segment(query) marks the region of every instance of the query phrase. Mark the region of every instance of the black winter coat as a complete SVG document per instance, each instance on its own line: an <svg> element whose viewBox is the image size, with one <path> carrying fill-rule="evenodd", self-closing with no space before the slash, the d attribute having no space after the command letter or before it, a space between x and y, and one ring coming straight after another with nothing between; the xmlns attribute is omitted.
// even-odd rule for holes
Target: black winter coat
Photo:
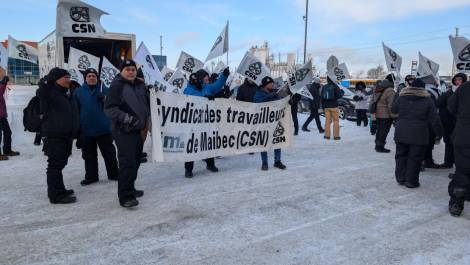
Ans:
<svg viewBox="0 0 470 265"><path fill-rule="evenodd" d="M460 86L454 94L449 98L448 103L448 109L456 118L456 124L454 132L454 145L457 147L470 148L470 82L466 82Z"/></svg>
<svg viewBox="0 0 470 265"><path fill-rule="evenodd" d="M56 85L48 85L44 83L41 83L37 92L40 102L40 111L43 116L41 126L41 135L47 137L57 137L74 138L78 136L80 128L79 112L77 104L70 90L70 89L63 88Z"/></svg>
<svg viewBox="0 0 470 265"><path fill-rule="evenodd" d="M245 81L238 89L237 95L236 99L239 101L249 102L253 102L253 98L256 92L257 88L257 87L256 83L247 81Z"/></svg>
<svg viewBox="0 0 470 265"><path fill-rule="evenodd" d="M321 104L320 91L321 85L316 83L311 84L307 85L307 88L313 97L313 100L309 100L310 102L310 109L313 110L317 110L319 109Z"/></svg>
<svg viewBox="0 0 470 265"><path fill-rule="evenodd" d="M454 115L451 114L447 108L449 98L455 93L451 90L448 90L448 91L442 94L437 101L437 106L439 110L439 116L444 129L445 134L451 134L453 131L455 127L455 123L456 123Z"/></svg>
<svg viewBox="0 0 470 265"><path fill-rule="evenodd" d="M431 128L438 139L442 136L442 127L435 107L429 93L425 90L421 88L406 88L401 91L399 98L393 103L392 109L392 113L397 114L398 118L396 124L394 140L398 143L414 145L428 145L430 140L430 133L429 128Z"/></svg>

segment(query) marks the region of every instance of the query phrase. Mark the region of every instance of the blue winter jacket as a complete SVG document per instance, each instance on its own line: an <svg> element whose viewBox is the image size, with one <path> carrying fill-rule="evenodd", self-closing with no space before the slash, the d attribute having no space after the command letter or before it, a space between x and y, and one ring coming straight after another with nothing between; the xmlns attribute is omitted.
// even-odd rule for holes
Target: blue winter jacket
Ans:
<svg viewBox="0 0 470 265"><path fill-rule="evenodd" d="M105 114L103 108L103 100L98 98L98 96L100 93L100 84L91 87L84 83L81 87L77 88L75 92L75 98L78 104L80 112L80 118L81 132L84 136L93 137L111 133L111 123L109 119ZM103 86L103 91L101 92L104 96L108 94L108 88Z"/></svg>
<svg viewBox="0 0 470 265"><path fill-rule="evenodd" d="M278 92L270 92L270 93L265 91L260 88L258 88L254 96L253 101L255 103L260 103L273 101L281 99L280 98L277 93Z"/></svg>
<svg viewBox="0 0 470 265"><path fill-rule="evenodd" d="M225 84L227 80L227 77L223 74L221 74L217 80L213 83L209 84L203 84L202 90L199 90L194 86L189 83L188 84L184 91L184 95L189 95L203 97L212 97L223 89Z"/></svg>

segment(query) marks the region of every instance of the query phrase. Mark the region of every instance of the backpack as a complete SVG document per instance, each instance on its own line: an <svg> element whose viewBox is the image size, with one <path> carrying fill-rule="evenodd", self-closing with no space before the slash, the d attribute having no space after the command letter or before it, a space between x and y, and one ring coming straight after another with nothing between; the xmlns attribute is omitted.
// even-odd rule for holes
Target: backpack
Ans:
<svg viewBox="0 0 470 265"><path fill-rule="evenodd" d="M377 100L372 103L369 108L369 112L372 114L376 114L377 110L377 106L379 101L380 101L383 94L383 92L382 92L377 99Z"/></svg>
<svg viewBox="0 0 470 265"><path fill-rule="evenodd" d="M335 93L336 87L334 85L328 84L322 88L321 96L323 100L334 100L336 98Z"/></svg>
<svg viewBox="0 0 470 265"><path fill-rule="evenodd" d="M34 96L29 102L27 106L23 111L23 126L24 124L25 131L34 132L40 132L41 127L40 106L40 101L38 96Z"/></svg>

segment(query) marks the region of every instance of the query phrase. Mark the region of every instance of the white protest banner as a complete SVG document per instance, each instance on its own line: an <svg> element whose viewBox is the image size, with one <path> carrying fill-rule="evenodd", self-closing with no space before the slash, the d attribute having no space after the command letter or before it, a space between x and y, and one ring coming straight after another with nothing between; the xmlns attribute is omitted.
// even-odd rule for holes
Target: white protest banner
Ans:
<svg viewBox="0 0 470 265"><path fill-rule="evenodd" d="M70 47L70 50L68 60L68 65L70 69L76 69L81 71L85 71L90 68L97 70L99 69L100 59L100 58L82 51L72 47Z"/></svg>
<svg viewBox="0 0 470 265"><path fill-rule="evenodd" d="M187 74L187 78L189 78L189 75L196 72L204 67L204 63L194 57L183 51L182 51L179 58L177 63L176 68L181 70L183 73Z"/></svg>
<svg viewBox="0 0 470 265"><path fill-rule="evenodd" d="M6 48L0 42L0 67L2 67L6 72L8 69L8 52Z"/></svg>
<svg viewBox="0 0 470 265"><path fill-rule="evenodd" d="M222 55L227 52L228 52L229 47L229 43L228 32L229 24L227 21L227 23L223 30L218 37L213 45L213 46L206 60L206 62L210 60L218 57Z"/></svg>
<svg viewBox="0 0 470 265"><path fill-rule="evenodd" d="M454 61L457 71L458 72L465 73L469 73L470 71L470 40L469 40L465 37L460 37L462 36L457 37L449 36L450 41L454 57Z"/></svg>
<svg viewBox="0 0 470 265"><path fill-rule="evenodd" d="M340 64L338 60L335 56L331 55L327 62L327 75L332 81L337 83L338 84L339 84L344 80L349 78L349 73L347 68L345 64L344 63Z"/></svg>
<svg viewBox="0 0 470 265"><path fill-rule="evenodd" d="M108 88L109 88L112 82L116 76L120 73L118 69L105 57L103 57L103 61L101 67L100 78L102 85Z"/></svg>
<svg viewBox="0 0 470 265"><path fill-rule="evenodd" d="M182 92L186 87L188 82L183 72L179 69L177 69L173 74L171 78L168 81L169 84L177 88Z"/></svg>
<svg viewBox="0 0 470 265"><path fill-rule="evenodd" d="M153 160L158 162L193 161L219 156L228 156L247 153L264 151L272 149L289 147L292 143L292 118L288 98L270 102L257 104L231 100L232 99L216 99L212 101L205 98L183 95L178 95L162 92L156 92L151 90L151 104L153 155Z"/></svg>
<svg viewBox="0 0 470 265"><path fill-rule="evenodd" d="M56 14L56 33L58 36L69 37L86 37L95 38L104 37L105 31L100 22L101 15L109 14L97 8L78 0L59 0L57 5Z"/></svg>
<svg viewBox="0 0 470 265"><path fill-rule="evenodd" d="M214 70L213 73L220 74L226 67L225 63L223 61L219 61Z"/></svg>
<svg viewBox="0 0 470 265"><path fill-rule="evenodd" d="M267 76L270 76L271 70L259 60L259 59L249 52L246 52L246 53L239 66L237 69L237 73L241 74L242 75L256 83L258 85L260 85L263 78Z"/></svg>
<svg viewBox="0 0 470 265"><path fill-rule="evenodd" d="M308 89L305 89L307 84L311 83L313 79L312 64L311 60L307 62L307 63L300 68L290 73L289 74L289 78L288 82L290 91L294 94L296 94L302 92L301 96L302 95L303 95L309 98L313 99L313 96L309 93Z"/></svg>
<svg viewBox="0 0 470 265"><path fill-rule="evenodd" d="M439 64L422 55L420 51L419 54L419 62L418 66L417 75L418 77L423 79L426 78L430 79L434 79L435 82L430 82L433 83L438 82L439 78L438 71L439 73ZM430 83L425 80L423 80L427 83Z"/></svg>
<svg viewBox="0 0 470 265"><path fill-rule="evenodd" d="M8 57L20 60L22 60L30 62L34 64L38 64L38 50L35 48L23 42L21 42L15 39L11 36L8 36Z"/></svg>
<svg viewBox="0 0 470 265"><path fill-rule="evenodd" d="M389 47L382 43L385 57L386 64L389 72L395 73L399 74L401 69L402 63L402 57Z"/></svg>
<svg viewBox="0 0 470 265"><path fill-rule="evenodd" d="M171 69L166 66L164 66L161 71L161 73L163 77L164 80L167 81L169 80L175 71Z"/></svg>

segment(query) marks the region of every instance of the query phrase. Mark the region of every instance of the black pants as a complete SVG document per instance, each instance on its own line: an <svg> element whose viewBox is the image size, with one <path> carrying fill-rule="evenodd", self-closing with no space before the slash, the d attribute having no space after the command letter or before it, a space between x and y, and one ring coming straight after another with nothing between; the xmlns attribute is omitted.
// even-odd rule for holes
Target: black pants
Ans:
<svg viewBox="0 0 470 265"><path fill-rule="evenodd" d="M358 109L357 111L356 109L357 126L361 126L361 123L365 124L364 125L365 128L366 126L367 128L368 124L367 110L363 109Z"/></svg>
<svg viewBox="0 0 470 265"><path fill-rule="evenodd" d="M82 146L82 157L85 163L85 180L98 180L99 176L98 175L99 170L98 165L98 156L97 147L99 148L104 160L106 168L108 178L113 179L117 179L119 174L118 168L118 164L116 156L116 150L113 144L113 139L111 134L100 135L102 136L90 137L84 136Z"/></svg>
<svg viewBox="0 0 470 265"><path fill-rule="evenodd" d="M375 144L376 142L376 147L385 147L386 143L386 140L390 130L393 123L393 119L389 118L384 119L380 118L376 118L377 130L376 137Z"/></svg>
<svg viewBox="0 0 470 265"><path fill-rule="evenodd" d="M41 141L42 137L40 132L36 132L35 136L34 143L40 145L41 143Z"/></svg>
<svg viewBox="0 0 470 265"><path fill-rule="evenodd" d="M292 117L294 125L294 132L297 133L298 133L299 129L297 113L298 113L298 107L296 106L292 106L291 104L291 109Z"/></svg>
<svg viewBox="0 0 470 265"><path fill-rule="evenodd" d="M395 173L397 182L402 183L407 182L414 185L419 183L419 175L421 166L424 156L426 150L426 146L422 145L412 145L400 143L396 143L396 152L395 156L396 164Z"/></svg>
<svg viewBox="0 0 470 265"><path fill-rule="evenodd" d="M436 137L433 131L430 128L429 133L429 140L427 148L425 153L424 162L427 164L434 164L433 153L434 148L435 144L435 137Z"/></svg>
<svg viewBox="0 0 470 265"><path fill-rule="evenodd" d="M468 199L470 192L470 148L465 148L454 146L455 156L455 162L456 170L455 175L450 183L448 188L449 194L451 198L451 202L457 202L463 204L465 197ZM454 191L456 188L463 189L466 193L460 197L456 197Z"/></svg>
<svg viewBox="0 0 470 265"><path fill-rule="evenodd" d="M66 190L64 185L62 171L67 164L69 156L71 155L73 139L71 138L56 138L46 137L44 141L43 151L48 158L47 163L48 161L46 176L47 174L48 196L51 202L56 202L66 196Z"/></svg>
<svg viewBox="0 0 470 265"><path fill-rule="evenodd" d="M127 133L126 133L120 131L112 133L118 150L119 170L118 187L118 196L121 203L135 198L134 191L135 193L135 180L136 180L141 161L141 157L143 148L143 141L139 132Z"/></svg>
<svg viewBox="0 0 470 265"><path fill-rule="evenodd" d="M312 120L315 119L316 124L317 128L319 131L323 131L323 130L318 109L310 109L310 115L307 119L303 125L303 128L307 128Z"/></svg>
<svg viewBox="0 0 470 265"><path fill-rule="evenodd" d="M189 161L191 162L185 162L185 170L191 172L193 172L192 171L194 167L194 161ZM208 168L209 167L215 166L215 159L213 158L209 158L204 160L206 163Z"/></svg>
<svg viewBox="0 0 470 265"><path fill-rule="evenodd" d="M4 118L0 118L0 146L2 143L2 134L3 136L3 153L8 153L12 151L11 148L12 137L11 139L12 132L9 125L7 118L6 117ZM0 150L0 155L1 153L1 148Z"/></svg>
<svg viewBox="0 0 470 265"><path fill-rule="evenodd" d="M453 127L449 128L449 127L444 126L444 134L443 139L445 143L445 151L444 164L452 167L454 164L454 147L451 135L452 135L453 129Z"/></svg>

